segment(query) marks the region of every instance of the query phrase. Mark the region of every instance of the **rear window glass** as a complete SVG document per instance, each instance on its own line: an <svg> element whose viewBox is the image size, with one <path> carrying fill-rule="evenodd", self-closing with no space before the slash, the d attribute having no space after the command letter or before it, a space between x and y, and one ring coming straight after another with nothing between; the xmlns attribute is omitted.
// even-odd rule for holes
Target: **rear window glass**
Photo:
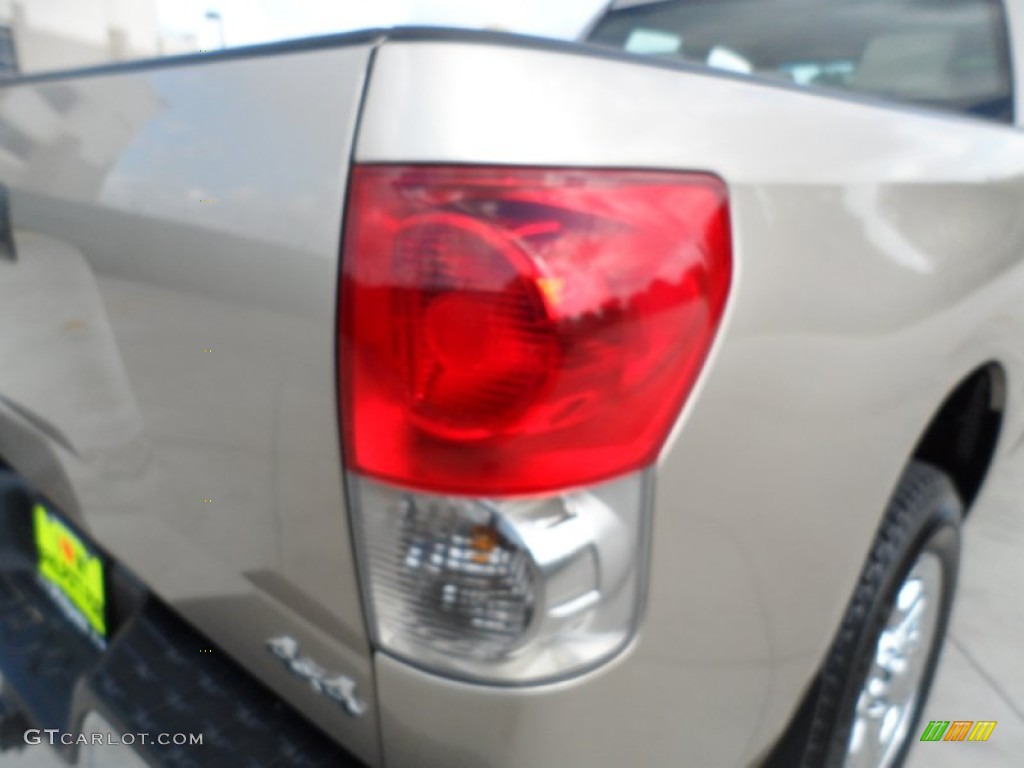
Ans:
<svg viewBox="0 0 1024 768"><path fill-rule="evenodd" d="M657 2L622 0L599 21L588 36L591 42L638 54L695 62L734 72L771 76L802 86L819 86L867 93L899 101L939 108L1004 122L1014 119L1006 24L1001 4L994 0L672 0Z"/></svg>

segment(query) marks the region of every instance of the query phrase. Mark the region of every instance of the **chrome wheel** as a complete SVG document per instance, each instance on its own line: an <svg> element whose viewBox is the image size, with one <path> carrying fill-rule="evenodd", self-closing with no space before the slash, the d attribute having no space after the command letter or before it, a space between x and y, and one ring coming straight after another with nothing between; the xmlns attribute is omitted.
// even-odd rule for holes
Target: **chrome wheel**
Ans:
<svg viewBox="0 0 1024 768"><path fill-rule="evenodd" d="M876 646L872 664L858 697L844 764L848 768L887 768L893 764L906 740L916 712L927 663L936 639L943 583L942 566L939 556L927 551L920 555L901 585Z"/></svg>

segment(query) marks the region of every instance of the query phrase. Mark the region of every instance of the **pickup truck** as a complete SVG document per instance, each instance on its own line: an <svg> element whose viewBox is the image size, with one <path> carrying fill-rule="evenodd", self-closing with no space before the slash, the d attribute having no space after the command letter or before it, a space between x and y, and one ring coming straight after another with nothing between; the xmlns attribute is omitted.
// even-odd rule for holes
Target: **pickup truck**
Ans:
<svg viewBox="0 0 1024 768"><path fill-rule="evenodd" d="M146 763L175 766L898 766L919 737L919 716L934 674L955 590L961 529L991 469L1021 445L1024 428L1024 146L1016 104L1024 69L1010 42L1024 39L1022 0L713 1L615 2L576 44L500 33L421 28L373 30L227 51L12 78L0 84L0 725L6 747L44 738L71 763L114 734Z"/></svg>

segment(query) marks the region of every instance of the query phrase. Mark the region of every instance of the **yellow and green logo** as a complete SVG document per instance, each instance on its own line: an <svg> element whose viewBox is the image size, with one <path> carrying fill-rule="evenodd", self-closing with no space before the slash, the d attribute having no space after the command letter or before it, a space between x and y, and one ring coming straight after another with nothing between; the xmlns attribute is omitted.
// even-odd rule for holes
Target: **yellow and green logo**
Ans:
<svg viewBox="0 0 1024 768"><path fill-rule="evenodd" d="M996 726L997 721L930 721L926 727L921 737L920 741L973 741L982 742L988 740Z"/></svg>
<svg viewBox="0 0 1024 768"><path fill-rule="evenodd" d="M102 559L90 551L83 541L64 523L40 504L34 506L34 528L39 559L38 566L40 574L60 591L85 619L89 627L101 638L106 636L105 591Z"/></svg>

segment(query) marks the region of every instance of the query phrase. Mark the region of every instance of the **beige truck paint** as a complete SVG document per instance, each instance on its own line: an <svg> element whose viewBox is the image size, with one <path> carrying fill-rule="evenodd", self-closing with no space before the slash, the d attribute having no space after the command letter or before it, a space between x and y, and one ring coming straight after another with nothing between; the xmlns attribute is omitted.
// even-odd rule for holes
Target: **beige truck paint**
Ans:
<svg viewBox="0 0 1024 768"><path fill-rule="evenodd" d="M311 51L221 60L30 84L0 88L0 180L10 190L19 261L0 264L1 424L32 431L43 445L30 456L25 442L12 438L3 456L85 524L94 536L177 609L316 722L369 762L377 761L377 706L353 719L266 652L265 640L288 632L319 665L355 678L361 697L373 702L371 665L348 535L338 447L335 383L335 305L341 213L352 138L371 47L361 38L355 43Z"/></svg>
<svg viewBox="0 0 1024 768"><path fill-rule="evenodd" d="M523 766L651 764L740 765L753 760L782 727L828 647L890 492L925 425L957 383L979 365L999 360L1009 383L1003 453L1020 439L1024 322L1024 139L1016 128L714 77L539 51L495 49L484 45L413 42L385 45L377 57L356 147L357 162L422 161L685 169L716 172L729 184L737 269L728 316L705 374L658 466L650 590L640 636L623 658L585 678L542 690L499 691L444 681L385 658L377 661L385 754L393 765L413 765L419 753L441 754L438 764Z"/></svg>
<svg viewBox="0 0 1024 768"><path fill-rule="evenodd" d="M19 261L0 265L0 453L56 499L171 604L314 721L372 764L530 766L653 764L742 765L754 761L778 735L828 646L890 492L911 450L940 403L977 366L996 360L1006 373L1006 414L1000 457L1020 445L1024 323L1024 140L1015 128L911 109L541 46L395 39L377 49L357 127L357 114L372 43L367 40L297 52L221 58L64 80L42 80L0 89L0 133L0 179L11 191ZM737 271L728 313L708 366L657 466L650 582L641 630L625 653L593 673L555 685L521 689L458 684L370 653L362 620L342 490L334 388L335 282L345 174L352 151L358 162L446 162L697 170L717 173L729 186ZM262 648L267 636L288 632L322 664L354 676L370 705L367 717L353 720L284 671Z"/></svg>

